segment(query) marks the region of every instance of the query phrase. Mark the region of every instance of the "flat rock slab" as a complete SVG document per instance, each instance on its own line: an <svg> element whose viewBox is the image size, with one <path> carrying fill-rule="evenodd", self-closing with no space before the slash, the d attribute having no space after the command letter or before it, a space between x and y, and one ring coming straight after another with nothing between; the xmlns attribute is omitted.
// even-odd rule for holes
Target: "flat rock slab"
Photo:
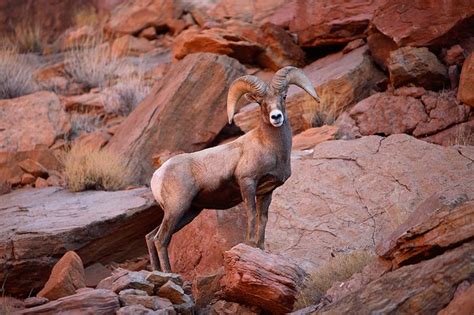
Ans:
<svg viewBox="0 0 474 315"><path fill-rule="evenodd" d="M474 179L474 148L469 146L451 147L444 147L427 143L409 136L400 134L387 137L371 136L349 141L338 140L324 142L314 147L313 152L292 157L292 175L286 183L275 191L269 211L269 219L266 231L266 249L271 252L295 259L305 270L311 270L329 259L331 254L367 248L373 249L377 243L390 235L420 204L434 193L457 183L461 180Z"/></svg>
<svg viewBox="0 0 474 315"><path fill-rule="evenodd" d="M0 266L0 281L5 281L6 291L10 294L21 295L42 287L46 281L53 266L64 253L70 250L76 251L86 266L94 262L108 263L112 261L120 261L146 253L144 235L159 224L162 214L147 188L140 188L124 191L109 192L101 191L89 191L73 193L59 187L51 187L42 189L32 189L18 190L9 194L0 196Z"/></svg>

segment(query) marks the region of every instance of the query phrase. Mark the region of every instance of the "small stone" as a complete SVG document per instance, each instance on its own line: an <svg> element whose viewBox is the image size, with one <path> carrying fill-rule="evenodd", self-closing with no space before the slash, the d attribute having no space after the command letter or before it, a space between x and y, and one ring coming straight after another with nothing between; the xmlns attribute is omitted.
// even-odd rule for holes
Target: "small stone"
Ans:
<svg viewBox="0 0 474 315"><path fill-rule="evenodd" d="M46 168L38 162L31 159L26 159L17 164L23 171L32 175L35 177L42 177L46 178L48 176L48 172Z"/></svg>
<svg viewBox="0 0 474 315"><path fill-rule="evenodd" d="M115 270L112 273L112 275L100 281L96 288L99 289L103 289L112 290L112 285L114 281L128 273L128 270L125 270L120 268Z"/></svg>
<svg viewBox="0 0 474 315"><path fill-rule="evenodd" d="M28 173L26 173L22 175L21 180L21 184L24 185L28 185L34 183L36 179L34 176Z"/></svg>
<svg viewBox="0 0 474 315"><path fill-rule="evenodd" d="M161 286L158 292L158 296L163 297L168 299L174 304L180 304L189 302L188 296L184 293L184 290L180 286L173 282L173 281L170 280Z"/></svg>
<svg viewBox="0 0 474 315"><path fill-rule="evenodd" d="M38 294L39 297L45 297L51 300L55 300L66 296L76 294L76 289L85 287L84 270L81 258L73 251L68 251L56 264L52 269L50 277L42 290Z"/></svg>
<svg viewBox="0 0 474 315"><path fill-rule="evenodd" d="M44 188L48 187L48 182L44 178L38 177L37 179L36 177L35 186L37 188Z"/></svg>
<svg viewBox="0 0 474 315"><path fill-rule="evenodd" d="M64 182L63 181L61 178L55 175L50 175L47 179L47 184L50 186L62 186Z"/></svg>
<svg viewBox="0 0 474 315"><path fill-rule="evenodd" d="M45 304L50 301L49 300L49 299L45 297L30 297L24 300L24 304L26 308L29 308Z"/></svg>
<svg viewBox="0 0 474 315"><path fill-rule="evenodd" d="M183 284L183 280L179 274L169 273L158 271L152 271L146 278L146 280L154 284L155 286L160 287L166 283L166 282L171 281L180 286Z"/></svg>
<svg viewBox="0 0 474 315"><path fill-rule="evenodd" d="M149 295L153 294L154 289L154 285L150 282L146 280L146 274L142 272L133 272L131 271L115 280L112 284L112 291L118 293L125 289L138 289L146 291Z"/></svg>

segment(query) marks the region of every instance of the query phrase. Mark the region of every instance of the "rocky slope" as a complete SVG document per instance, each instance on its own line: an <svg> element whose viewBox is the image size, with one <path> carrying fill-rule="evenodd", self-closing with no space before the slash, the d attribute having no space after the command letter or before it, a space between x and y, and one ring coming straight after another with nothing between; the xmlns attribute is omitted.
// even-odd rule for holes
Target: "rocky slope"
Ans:
<svg viewBox="0 0 474 315"><path fill-rule="evenodd" d="M5 43L0 51L0 297L39 295L22 301L2 297L0 312L17 308L26 313L63 311L128 314L167 314L199 312L217 314L289 313L294 305L301 306L302 278L333 262L333 256L348 257L359 250L375 255L367 267L342 281L332 279L317 300L307 300L301 313L369 313L386 312L432 314L472 310L472 191L474 176L474 4L469 1L356 1L180 0L32 1L5 1L0 4L0 35ZM226 100L229 84L237 77L250 73L268 82L279 68L289 65L300 66L322 98L318 104L294 86L289 89L286 105L293 132L292 177L273 194L264 252L243 246L247 218L241 205L225 211L207 210L174 236L169 250L174 274L149 273L144 235L160 224L162 213L147 188L152 172L174 154L199 150L232 140L257 126L260 107L242 97L232 125L227 125ZM68 192L68 182L74 178L65 166L70 147L85 147L86 155L76 158L83 167L94 152L110 154L93 165L102 177L131 175L125 190ZM93 177L85 186L87 190L106 187ZM112 157L118 157L124 163L112 168Z"/></svg>

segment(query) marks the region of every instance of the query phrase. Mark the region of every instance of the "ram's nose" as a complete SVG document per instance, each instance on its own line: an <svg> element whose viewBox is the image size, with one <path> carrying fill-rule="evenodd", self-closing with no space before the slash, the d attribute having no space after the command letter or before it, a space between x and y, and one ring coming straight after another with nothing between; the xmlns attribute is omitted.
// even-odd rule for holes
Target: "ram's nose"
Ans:
<svg viewBox="0 0 474 315"><path fill-rule="evenodd" d="M271 124L276 127L280 127L283 123L284 122L284 118L283 114L280 110L274 109L276 110L272 110L269 115L270 121Z"/></svg>

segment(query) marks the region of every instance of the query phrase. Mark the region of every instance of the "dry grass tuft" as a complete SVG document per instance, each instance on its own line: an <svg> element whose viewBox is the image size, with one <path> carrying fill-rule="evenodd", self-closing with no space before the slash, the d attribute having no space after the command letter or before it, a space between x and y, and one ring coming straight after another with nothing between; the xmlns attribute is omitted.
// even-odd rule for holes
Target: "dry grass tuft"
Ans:
<svg viewBox="0 0 474 315"><path fill-rule="evenodd" d="M334 124L339 115L346 110L346 105L345 107L343 103L344 95L341 95L332 91L324 90L321 96L321 101L318 105L313 121L313 127L319 127L325 125L330 125Z"/></svg>
<svg viewBox="0 0 474 315"><path fill-rule="evenodd" d="M69 189L74 192L88 190L106 190L111 191L123 189L130 184L131 175L126 166L124 161L117 155L105 149L97 150L93 150L87 146L75 145L60 158L63 163L66 181Z"/></svg>
<svg viewBox="0 0 474 315"><path fill-rule="evenodd" d="M126 116L137 107L140 102L149 94L150 88L143 80L139 79L134 79L127 82L121 82L115 85L113 88L114 91L118 97L120 107L114 112L119 115Z"/></svg>
<svg viewBox="0 0 474 315"><path fill-rule="evenodd" d="M353 274L361 272L364 267L370 262L373 257L373 253L365 250L356 250L346 254L340 254L333 258L320 268L311 273L305 281L303 290L300 292L294 309L300 309L317 303L324 295L329 288L336 282L340 282L348 280Z"/></svg>
<svg viewBox="0 0 474 315"><path fill-rule="evenodd" d="M87 26L97 26L100 24L100 20L98 15L94 7L90 6L82 8L75 13L74 18L74 24L78 27Z"/></svg>
<svg viewBox="0 0 474 315"><path fill-rule="evenodd" d="M35 91L37 87L33 77L33 73L35 68L30 61L23 55L19 54L17 50L10 47L5 46L0 48L0 99L6 99L13 98L29 94Z"/></svg>
<svg viewBox="0 0 474 315"><path fill-rule="evenodd" d="M23 22L16 25L13 29L14 33L10 39L11 44L17 47L18 51L22 53L41 53L43 49L42 35L44 35L40 26L39 23L33 23Z"/></svg>
<svg viewBox="0 0 474 315"><path fill-rule="evenodd" d="M75 81L83 84L88 88L93 88L97 87L101 88L110 85L111 80L115 77L115 73L119 67L120 64L117 59L111 53L111 49L109 44L103 42L103 36L99 36L96 38L87 40L66 53L65 72Z"/></svg>

